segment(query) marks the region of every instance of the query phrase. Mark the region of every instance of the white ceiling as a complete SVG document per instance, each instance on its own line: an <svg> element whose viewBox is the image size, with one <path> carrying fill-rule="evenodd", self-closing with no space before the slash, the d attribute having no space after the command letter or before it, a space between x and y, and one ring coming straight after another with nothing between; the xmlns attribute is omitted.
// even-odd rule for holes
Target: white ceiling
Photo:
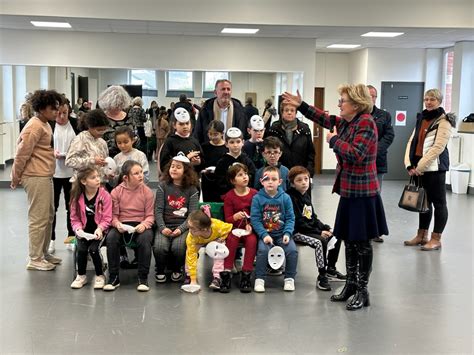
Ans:
<svg viewBox="0 0 474 355"><path fill-rule="evenodd" d="M258 28L261 30L254 37L293 38L314 38L316 51L339 52L348 52L352 50L327 49L326 46L336 43L351 44L358 44L362 46L354 50L366 48L444 48L452 46L459 41L474 41L474 28L422 28L400 27L395 28L373 27L316 26L278 25L247 24L243 26L234 26L224 23L201 23L127 20L68 17L48 17L32 16L0 15L0 28L23 30L30 30L35 29L41 31L47 30L62 31L95 32L124 33L163 35L210 36L230 36L219 33L225 26ZM71 24L72 29L39 29L30 24L31 20L42 21L63 21ZM360 35L370 31L388 31L405 32L404 35L394 38L372 38L360 37Z"/></svg>

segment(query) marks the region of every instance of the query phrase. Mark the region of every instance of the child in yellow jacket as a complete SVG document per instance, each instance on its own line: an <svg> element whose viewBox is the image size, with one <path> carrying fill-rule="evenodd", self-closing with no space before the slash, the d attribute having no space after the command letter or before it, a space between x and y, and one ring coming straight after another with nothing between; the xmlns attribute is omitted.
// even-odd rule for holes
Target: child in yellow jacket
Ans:
<svg viewBox="0 0 474 355"><path fill-rule="evenodd" d="M210 242L215 241L224 243L225 240L232 229L233 225L210 217L200 210L196 210L191 213L188 218L188 222L189 232L186 241L187 250L186 251L186 272L190 279L190 285L198 285L197 276L198 253L200 248L206 245ZM212 270L214 277L209 287L216 290L220 290L220 272L224 270L224 259L214 259L214 262Z"/></svg>

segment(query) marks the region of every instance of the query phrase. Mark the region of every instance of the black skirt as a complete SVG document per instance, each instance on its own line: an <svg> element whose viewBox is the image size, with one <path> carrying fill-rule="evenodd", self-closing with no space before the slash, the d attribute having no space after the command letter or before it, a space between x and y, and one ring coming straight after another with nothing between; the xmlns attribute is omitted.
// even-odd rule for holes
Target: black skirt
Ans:
<svg viewBox="0 0 474 355"><path fill-rule="evenodd" d="M382 200L378 193L376 196L370 197L346 198L341 196L338 207L333 234L340 240L351 241L364 241L389 234Z"/></svg>

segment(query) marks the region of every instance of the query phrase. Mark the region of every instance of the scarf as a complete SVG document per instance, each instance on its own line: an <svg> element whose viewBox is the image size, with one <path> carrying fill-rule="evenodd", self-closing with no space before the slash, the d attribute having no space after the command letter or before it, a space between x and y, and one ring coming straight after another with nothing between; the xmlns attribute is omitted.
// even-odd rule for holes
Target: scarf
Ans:
<svg viewBox="0 0 474 355"><path fill-rule="evenodd" d="M225 125L226 130L233 126L233 101L231 100L228 108L227 117ZM214 120L215 119L221 121L222 121L222 119L221 115L222 111L217 102L217 99L215 99L213 105Z"/></svg>
<svg viewBox="0 0 474 355"><path fill-rule="evenodd" d="M285 121L282 117L281 121L281 125L285 132L286 137L289 143L291 143L293 138L293 132L297 127L298 120L296 118L292 121Z"/></svg>
<svg viewBox="0 0 474 355"><path fill-rule="evenodd" d="M431 121L432 119L440 117L443 114L445 114L445 112L443 108L442 107L438 107L437 109L429 111L425 109L425 110L422 111L422 119Z"/></svg>

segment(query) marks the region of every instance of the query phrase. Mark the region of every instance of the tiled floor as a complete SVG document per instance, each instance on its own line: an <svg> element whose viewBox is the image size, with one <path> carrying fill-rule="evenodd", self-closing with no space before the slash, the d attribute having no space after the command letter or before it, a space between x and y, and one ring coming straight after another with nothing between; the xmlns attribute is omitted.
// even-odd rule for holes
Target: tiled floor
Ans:
<svg viewBox="0 0 474 355"><path fill-rule="evenodd" d="M177 284L156 285L150 273L151 292L137 293L135 271L122 272L122 285L116 292L108 293L93 290L90 285L80 290L69 289L73 270L71 253L59 242L56 254L65 260L54 272L26 271L27 242L26 194L21 190L0 189L1 261L1 287L0 291L1 311L0 353L44 354L147 353L227 354L234 353L299 354L339 353L360 354L433 354L437 353L470 354L473 349L473 257L472 253L474 200L472 195L447 194L450 216L443 240L443 249L439 252L422 252L414 247L403 247L403 240L412 236L417 226L417 215L399 209L397 205L403 182L385 181L383 197L391 233L383 244L374 244L375 259L370 283L371 307L355 312L346 311L343 304L330 303L329 298L332 293L315 290L315 266L313 250L300 247L296 291L288 294L282 291L282 277L269 277L265 294L242 294L234 287L230 294L215 293L205 288L199 295L191 295L180 292ZM316 177L313 197L317 212L323 221L333 222L338 200L331 192L332 176ZM200 268L202 285L210 281L210 264L208 258L202 258ZM66 235L65 223L58 223L58 235ZM344 257L342 251L338 267L344 271ZM61 211L58 221L64 221L65 213ZM343 284L333 283L333 289L337 290Z"/></svg>

